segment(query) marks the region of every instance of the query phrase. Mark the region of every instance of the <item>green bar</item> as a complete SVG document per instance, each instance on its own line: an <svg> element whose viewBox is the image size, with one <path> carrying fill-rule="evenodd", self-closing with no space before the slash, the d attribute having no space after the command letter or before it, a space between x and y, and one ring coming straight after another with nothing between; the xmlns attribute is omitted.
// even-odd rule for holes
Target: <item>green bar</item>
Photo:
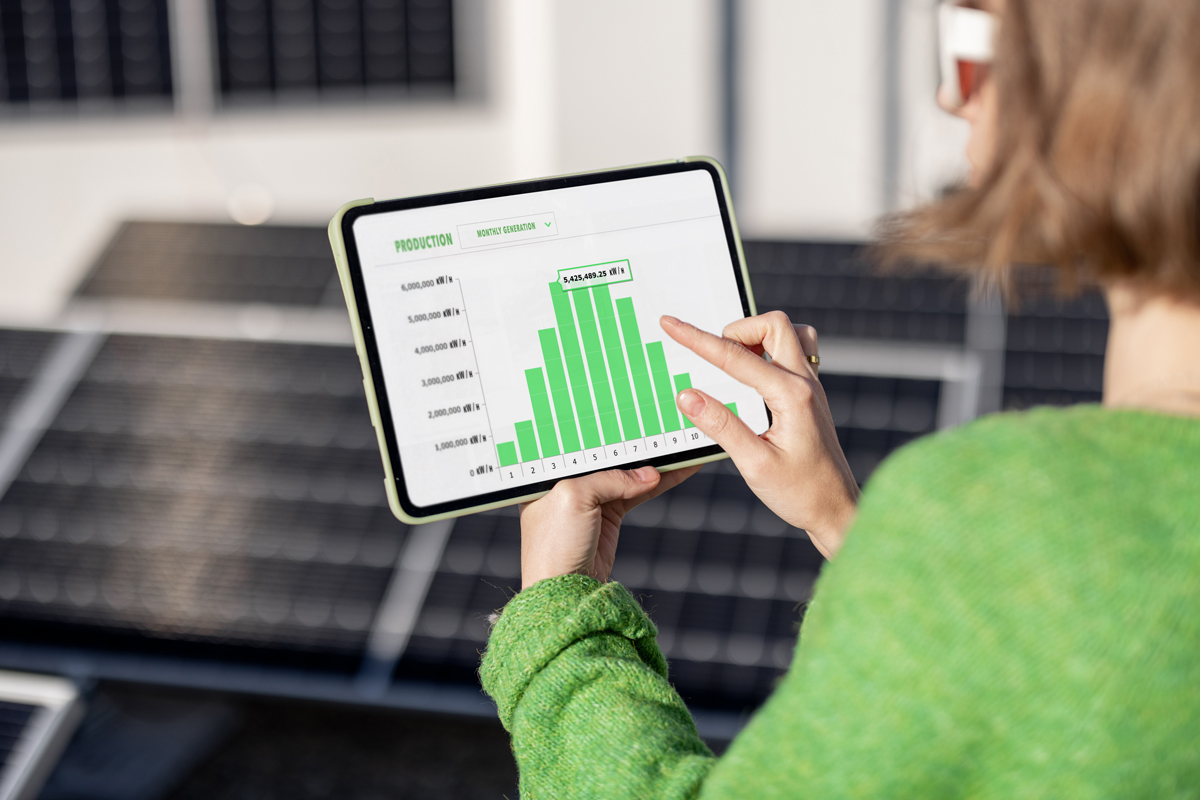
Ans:
<svg viewBox="0 0 1200 800"><path fill-rule="evenodd" d="M517 454L516 445L512 441L497 444L497 451L501 467L511 466L517 464L519 460Z"/></svg>
<svg viewBox="0 0 1200 800"><path fill-rule="evenodd" d="M539 330L539 336L552 398L557 418L564 454L580 450L579 435L559 347L557 334L554 328Z"/></svg>
<svg viewBox="0 0 1200 800"><path fill-rule="evenodd" d="M740 417L738 411L736 402L726 403L725 405L728 409L732 411L734 415Z"/></svg>
<svg viewBox="0 0 1200 800"><path fill-rule="evenodd" d="M570 301L568 296L556 281L549 284L572 393L578 415L580 433L583 440L583 446L589 449L601 446L601 440L584 364L584 359L580 347Z"/></svg>
<svg viewBox="0 0 1200 800"><path fill-rule="evenodd" d="M685 373L674 376L674 380L676 395L685 390L692 388L690 373ZM683 428L686 429L694 427L690 420L685 415L680 414L682 421Z"/></svg>
<svg viewBox="0 0 1200 800"><path fill-rule="evenodd" d="M537 436L542 445L542 455L546 457L556 456L560 453L557 436L555 432L553 416L551 412L550 397L547 391L542 368L525 370L526 379L537 428Z"/></svg>
<svg viewBox="0 0 1200 800"><path fill-rule="evenodd" d="M609 367L625 441L641 437L640 427L631 389L630 381L609 291L606 285L593 287L592 292Z"/></svg>
<svg viewBox="0 0 1200 800"><path fill-rule="evenodd" d="M680 431L679 415L675 405L674 394L671 388L671 381L661 341L646 343L645 347L655 391L662 418L663 427L665 432Z"/></svg>
<svg viewBox="0 0 1200 800"><path fill-rule="evenodd" d="M522 421L515 424L518 445L520 446L521 460L525 462L538 460L539 456L533 421Z"/></svg>
<svg viewBox="0 0 1200 800"><path fill-rule="evenodd" d="M590 373L601 427L603 432L605 444L612 444L621 441L621 433L600 339L590 294L586 291L571 292L579 325L588 367Z"/></svg>
<svg viewBox="0 0 1200 800"><path fill-rule="evenodd" d="M662 432L644 351L631 298L620 298L616 300L617 311L625 341L631 372L646 436L655 435Z"/></svg>

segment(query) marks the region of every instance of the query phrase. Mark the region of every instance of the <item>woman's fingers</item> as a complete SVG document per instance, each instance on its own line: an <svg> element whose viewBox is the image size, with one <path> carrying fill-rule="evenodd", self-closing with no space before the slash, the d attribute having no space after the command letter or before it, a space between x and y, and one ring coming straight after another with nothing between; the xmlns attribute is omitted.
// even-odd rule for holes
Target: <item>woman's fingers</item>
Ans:
<svg viewBox="0 0 1200 800"><path fill-rule="evenodd" d="M661 474L661 478L659 484L642 498L638 498L639 502L644 499L646 500L654 498L679 485L697 473L700 469L701 465L693 466L669 471Z"/></svg>
<svg viewBox="0 0 1200 800"><path fill-rule="evenodd" d="M587 510L615 500L636 498L654 489L660 483L660 474L653 467L642 467L635 470L611 470L595 473L577 478L562 481L554 488L562 493L568 504L579 510Z"/></svg>
<svg viewBox="0 0 1200 800"><path fill-rule="evenodd" d="M658 484L651 490L626 502L626 511L631 509L668 491L688 479L700 469L700 465L661 473L661 478Z"/></svg>
<svg viewBox="0 0 1200 800"><path fill-rule="evenodd" d="M775 311L760 315L741 319L727 325L722 333L722 337L736 341L749 348L759 345L770 355L773 363L798 374L805 374L805 353L798 338L798 329L794 327L786 314L781 311Z"/></svg>
<svg viewBox="0 0 1200 800"><path fill-rule="evenodd" d="M661 326L675 340L739 381L752 387L771 404L787 400L786 383L787 373L772 365L753 353L739 342L718 337L670 316L663 316L660 321Z"/></svg>
<svg viewBox="0 0 1200 800"><path fill-rule="evenodd" d="M678 406L697 428L723 448L739 465L756 463L770 452L771 446L757 435L729 409L718 401L698 390L689 389L680 393L677 398Z"/></svg>

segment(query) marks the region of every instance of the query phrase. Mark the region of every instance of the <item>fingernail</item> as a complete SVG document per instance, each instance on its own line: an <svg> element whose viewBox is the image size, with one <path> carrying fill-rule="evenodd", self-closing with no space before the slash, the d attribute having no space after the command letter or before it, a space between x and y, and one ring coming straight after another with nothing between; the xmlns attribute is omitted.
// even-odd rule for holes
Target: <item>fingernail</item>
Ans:
<svg viewBox="0 0 1200 800"><path fill-rule="evenodd" d="M661 321L673 325L679 325L683 322L677 318L673 316L668 315L664 315L661 317Z"/></svg>
<svg viewBox="0 0 1200 800"><path fill-rule="evenodd" d="M633 471L640 482L649 482L653 481L657 471L651 467L643 467Z"/></svg>
<svg viewBox="0 0 1200 800"><path fill-rule="evenodd" d="M685 390L678 395L677 402L678 406L684 413L690 417L696 417L702 412L705 406L705 401L702 395L695 391L691 390Z"/></svg>

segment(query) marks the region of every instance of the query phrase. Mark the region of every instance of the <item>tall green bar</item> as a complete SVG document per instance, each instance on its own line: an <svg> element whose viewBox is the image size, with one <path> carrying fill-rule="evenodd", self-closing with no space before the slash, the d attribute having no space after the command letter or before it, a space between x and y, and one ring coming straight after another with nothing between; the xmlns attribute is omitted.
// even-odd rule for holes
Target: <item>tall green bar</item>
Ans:
<svg viewBox="0 0 1200 800"><path fill-rule="evenodd" d="M685 373L674 376L675 391L677 395L684 390L692 388L690 373ZM685 415L681 414L683 428L686 429L694 427L690 420Z"/></svg>
<svg viewBox="0 0 1200 800"><path fill-rule="evenodd" d="M539 460L539 454L536 437L534 431L534 426L532 421L522 421L515 424L517 440L520 450L521 461L525 462Z"/></svg>
<svg viewBox="0 0 1200 800"><path fill-rule="evenodd" d="M605 444L612 444L621 441L621 434L604 356L590 293L584 289L571 292L578 321L588 368L590 373L601 427Z"/></svg>
<svg viewBox="0 0 1200 800"><path fill-rule="evenodd" d="M663 429L667 432L680 431L679 414L675 405L674 394L671 387L671 380L661 342L652 342L645 345L646 354L649 362L650 371L662 418Z"/></svg>
<svg viewBox="0 0 1200 800"><path fill-rule="evenodd" d="M525 373L537 430L537 437L541 442L542 456L549 457L559 455L560 451L550 403L550 397L547 391L542 368L526 369Z"/></svg>
<svg viewBox="0 0 1200 800"><path fill-rule="evenodd" d="M498 443L496 447L501 468L517 464L519 460L515 443L511 442Z"/></svg>
<svg viewBox="0 0 1200 800"><path fill-rule="evenodd" d="M631 298L618 298L616 302L617 312L625 342L633 382L646 435L656 435L662 432L645 354L638 328Z"/></svg>
<svg viewBox="0 0 1200 800"><path fill-rule="evenodd" d="M549 286L567 370L584 447L589 449L601 446L601 440L579 340L569 298L557 282L551 282Z"/></svg>
<svg viewBox="0 0 1200 800"><path fill-rule="evenodd" d="M607 285L592 287L592 292L614 389L625 441L641 438L641 430L631 388L629 373L627 368L612 302Z"/></svg>
<svg viewBox="0 0 1200 800"><path fill-rule="evenodd" d="M548 380L555 413L557 417L563 450L564 454L581 450L578 429L568 387L567 379L555 329L549 328L538 331L546 369L546 376Z"/></svg>

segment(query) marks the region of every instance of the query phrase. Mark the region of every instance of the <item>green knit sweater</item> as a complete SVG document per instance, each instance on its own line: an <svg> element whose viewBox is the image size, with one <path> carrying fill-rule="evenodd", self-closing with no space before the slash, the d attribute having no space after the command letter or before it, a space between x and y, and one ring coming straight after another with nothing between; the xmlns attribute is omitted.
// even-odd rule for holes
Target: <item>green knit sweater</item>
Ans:
<svg viewBox="0 0 1200 800"><path fill-rule="evenodd" d="M652 624L624 587L573 575L543 581L511 599L494 628L480 673L512 738L524 800L559 798L1133 798L1200 798L1200 419L1087 407L994 416L906 447L885 462L869 484L842 553L820 577L790 673L720 760L699 739L685 705L672 687Z"/></svg>

